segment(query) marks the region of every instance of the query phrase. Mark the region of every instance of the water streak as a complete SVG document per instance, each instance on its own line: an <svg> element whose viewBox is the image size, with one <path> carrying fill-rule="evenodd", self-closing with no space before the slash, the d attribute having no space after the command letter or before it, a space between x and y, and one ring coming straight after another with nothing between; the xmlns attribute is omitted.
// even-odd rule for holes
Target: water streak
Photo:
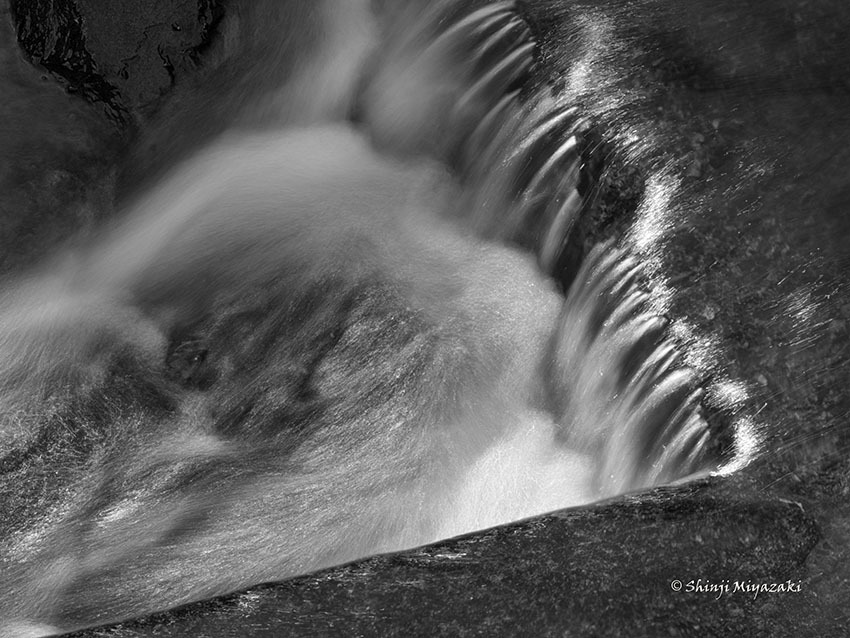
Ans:
<svg viewBox="0 0 850 638"><path fill-rule="evenodd" d="M530 69L533 44L510 3L494 3L469 14L440 2L433 13L394 16L386 37L363 3L348 3L343 21L327 1L303 12L326 26L319 49L273 90L250 132L238 127L176 165L87 244L0 292L0 399L3 409L0 456L6 477L1 577L14 586L0 595L6 627L78 627L137 615L376 553L395 550L715 469L697 373L685 365L641 282L642 266L624 250L605 244L588 254L565 295L551 277L581 211L579 139L587 123L546 89L521 101L515 87ZM351 104L360 104L356 125L341 119ZM353 48L349 67L333 66ZM355 83L352 67L368 69ZM434 143L434 117L443 127Z"/></svg>

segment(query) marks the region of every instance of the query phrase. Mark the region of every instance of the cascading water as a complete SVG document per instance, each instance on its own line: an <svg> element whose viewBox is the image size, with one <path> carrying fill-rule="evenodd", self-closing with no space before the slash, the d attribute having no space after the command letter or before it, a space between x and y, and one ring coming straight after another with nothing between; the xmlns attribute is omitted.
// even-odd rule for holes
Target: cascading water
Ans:
<svg viewBox="0 0 850 638"><path fill-rule="evenodd" d="M529 31L505 1L470 9L462 3L438 3L422 13L387 12L387 37L362 3L324 3L291 11L325 36L263 101L237 108L234 128L176 166L86 245L6 286L0 298L0 388L5 514L0 607L9 632L32 635L117 620L384 551L389 551L717 469L700 406L699 380L680 358L640 284L640 265L622 249L602 244L589 253L563 295L553 278L581 207L579 138L586 124L543 89L521 97L517 90L533 61ZM341 120L355 110L357 126Z"/></svg>

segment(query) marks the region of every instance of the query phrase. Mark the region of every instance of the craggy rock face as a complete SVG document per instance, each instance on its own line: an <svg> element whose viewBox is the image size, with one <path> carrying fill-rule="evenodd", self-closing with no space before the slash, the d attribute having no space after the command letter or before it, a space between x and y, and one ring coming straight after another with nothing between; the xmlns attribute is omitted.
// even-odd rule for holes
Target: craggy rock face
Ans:
<svg viewBox="0 0 850 638"><path fill-rule="evenodd" d="M69 0L62 2L11 0L9 4L15 21L18 41L24 52L35 62L61 79L69 93L79 93L102 108L110 119L121 124L128 124L143 110L149 107L181 77L191 73L197 66L201 53L207 45L221 11L216 0L203 0L194 6L190 3L161 2L139 3L125 2L109 5L93 2Z"/></svg>
<svg viewBox="0 0 850 638"><path fill-rule="evenodd" d="M671 479L763 452L744 472L706 486L664 491L604 508L524 524L395 559L380 559L177 614L177 633L204 629L205 611L221 622L322 631L318 617L366 632L399 622L424 598L416 626L425 631L496 621L500 627L636 635L702 628L721 634L792 625L829 631L829 617L811 611L842 599L841 572L821 553L804 564L820 533L807 512L818 511L833 542L847 541L838 503L846 482L833 451L844 447L846 320L843 282L847 83L837 26L849 20L840 6L565 3L523 2L524 27L502 3L483 15L464 8L409 22L405 8L288 2L203 6L174 24L194 26L174 48L198 52L201 68L184 76L129 148L120 179L125 202L111 212L106 162L91 170L89 190L67 196L90 207L88 227L57 259L11 280L3 292L4 503L10 543L1 575L15 586L1 597L6 631L33 634L124 618L364 556ZM119 100L134 120L167 82L133 80L147 52L116 73L111 45L91 44L104 24L130 24L116 13L98 14L82 1L73 2L111 92L84 91L89 99ZM783 598L705 597L692 590L671 598L671 580L792 581L809 593ZM463 576L422 582L462 558ZM590 251L596 240L619 236L620 251ZM164 631L159 620L114 632ZM803 502L800 506L765 496L764 486ZM617 621L604 620L617 600L628 602ZM604 597L589 572L609 574ZM167 46L162 69L178 78ZM20 18L39 4L16 2ZM572 286L563 307L557 285ZM457 605L481 591L481 604ZM290 613L302 603L320 614Z"/></svg>

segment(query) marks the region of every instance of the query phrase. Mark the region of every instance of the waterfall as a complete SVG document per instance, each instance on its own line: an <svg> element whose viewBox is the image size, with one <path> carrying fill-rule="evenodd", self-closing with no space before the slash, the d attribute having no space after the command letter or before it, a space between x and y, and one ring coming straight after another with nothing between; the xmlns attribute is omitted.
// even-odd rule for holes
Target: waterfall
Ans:
<svg viewBox="0 0 850 638"><path fill-rule="evenodd" d="M445 1L413 14L390 9L378 20L363 3L320 2L285 15L325 26L303 60L276 50L261 60L286 59L279 83L264 75L263 99L245 105L240 83L219 101L233 110L233 126L199 148L193 141L165 156L169 172L135 194L100 232L38 269L5 284L0 294L0 459L5 477L1 577L13 586L0 594L3 622L35 635L130 617L377 553L415 547L441 538L718 470L720 466L702 403L704 384L654 307L639 257L624 244L601 243L580 258L581 266L567 275L562 266L584 204L582 138L591 124L547 87L521 91L533 61L534 40L509 1L472 8ZM162 118L146 139L168 140L169 122L186 123L186 115ZM261 1L233 29L262 25ZM210 97L200 90L175 99L184 109Z"/></svg>

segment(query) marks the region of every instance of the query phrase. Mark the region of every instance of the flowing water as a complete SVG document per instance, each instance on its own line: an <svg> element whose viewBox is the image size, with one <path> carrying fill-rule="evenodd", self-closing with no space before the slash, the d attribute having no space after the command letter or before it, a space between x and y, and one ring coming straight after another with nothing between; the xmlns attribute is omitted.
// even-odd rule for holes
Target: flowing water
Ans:
<svg viewBox="0 0 850 638"><path fill-rule="evenodd" d="M748 458L742 442L721 461L701 406L705 384L669 332L633 247L647 241L645 232L623 245L599 244L569 276L558 269L583 206L580 114L547 87L519 92L534 58L530 32L508 3L439 4L408 12L390 8L373 15L365 2L255 3L236 10L225 23L204 84L182 88L137 142L124 204L111 222L42 265L6 283L0 295L0 388L4 515L0 605L7 632L32 635L117 620L384 551L392 551L549 511L743 464ZM280 39L269 25L284 25L291 37Z"/></svg>

